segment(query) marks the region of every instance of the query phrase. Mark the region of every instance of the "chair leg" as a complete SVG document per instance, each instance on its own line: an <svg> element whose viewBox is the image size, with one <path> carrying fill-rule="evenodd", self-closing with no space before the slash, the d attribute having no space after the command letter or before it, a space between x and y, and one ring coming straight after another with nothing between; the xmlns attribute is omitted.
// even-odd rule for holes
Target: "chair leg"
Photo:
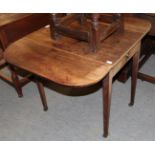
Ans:
<svg viewBox="0 0 155 155"><path fill-rule="evenodd" d="M18 76L15 71L13 66L9 66L9 68L11 72L11 78L13 82L13 84L16 90L19 97L23 97L22 88L20 84L20 81Z"/></svg>
<svg viewBox="0 0 155 155"><path fill-rule="evenodd" d="M48 109L46 98L43 84L41 82L37 81L36 82L40 96L43 106L44 111L47 111Z"/></svg>

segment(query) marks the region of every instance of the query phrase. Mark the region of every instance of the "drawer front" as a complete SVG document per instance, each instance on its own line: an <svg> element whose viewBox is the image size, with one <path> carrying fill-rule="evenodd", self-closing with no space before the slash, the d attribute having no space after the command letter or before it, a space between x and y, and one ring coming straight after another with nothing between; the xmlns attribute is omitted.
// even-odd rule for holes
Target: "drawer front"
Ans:
<svg viewBox="0 0 155 155"><path fill-rule="evenodd" d="M141 45L139 41L135 46L126 53L114 67L111 71L112 76L115 76L125 65L134 55L136 52L140 50L140 47Z"/></svg>

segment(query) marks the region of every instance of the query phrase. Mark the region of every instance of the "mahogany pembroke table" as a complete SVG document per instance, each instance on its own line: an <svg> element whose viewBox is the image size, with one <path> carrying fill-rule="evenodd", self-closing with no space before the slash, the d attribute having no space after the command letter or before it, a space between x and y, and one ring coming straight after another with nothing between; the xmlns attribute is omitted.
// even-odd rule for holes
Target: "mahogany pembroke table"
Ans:
<svg viewBox="0 0 155 155"><path fill-rule="evenodd" d="M142 38L147 34L151 27L150 23L144 20L131 17L129 18L124 18L124 31L120 33L116 32L108 38L101 44L101 48L96 52L91 52L88 43L69 38L64 36L57 40L53 40L50 35L50 28L43 28L30 34L23 38L10 45L6 50L4 55L6 60L10 65L13 71L16 67L26 71L33 74L36 78L37 83L43 105L45 110L47 110L47 104L44 89L42 84L37 77L44 78L52 81L61 85L76 87L84 87L88 86L93 85L101 81L103 85L103 115L104 133L104 137L108 136L110 110L112 87L112 82L113 78L128 61L132 59L131 98L129 106L134 104L137 77L139 57L141 42Z"/></svg>

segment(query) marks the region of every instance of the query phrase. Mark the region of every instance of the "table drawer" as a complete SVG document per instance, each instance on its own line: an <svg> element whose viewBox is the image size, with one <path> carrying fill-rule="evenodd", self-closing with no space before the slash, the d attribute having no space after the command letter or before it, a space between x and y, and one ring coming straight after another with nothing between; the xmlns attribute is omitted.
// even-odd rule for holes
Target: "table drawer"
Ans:
<svg viewBox="0 0 155 155"><path fill-rule="evenodd" d="M116 65L113 65L116 67L112 68L111 74L112 72L112 76L115 76L123 67L133 56L139 49L140 51L140 45L141 45L139 41L135 46L130 49L118 62Z"/></svg>

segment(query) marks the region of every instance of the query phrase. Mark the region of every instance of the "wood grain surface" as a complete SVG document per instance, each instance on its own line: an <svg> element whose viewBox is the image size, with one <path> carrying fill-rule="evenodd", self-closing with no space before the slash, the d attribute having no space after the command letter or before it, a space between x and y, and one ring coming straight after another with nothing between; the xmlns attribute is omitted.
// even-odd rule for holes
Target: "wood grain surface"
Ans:
<svg viewBox="0 0 155 155"><path fill-rule="evenodd" d="M48 79L53 81L59 84L70 86L85 86L94 84L98 82L105 77L106 74L115 68L116 72L130 59L133 55L137 45L149 30L151 26L150 23L144 20L134 18L125 18L125 22L124 24L125 28L124 32L116 33L111 36L103 42L101 46L101 50L95 53L91 52L88 43L80 41L65 37L62 37L58 40L52 40L50 36L50 29L46 28L41 29L19 40L8 47L5 52L5 57L8 62L13 65L21 68L27 71ZM120 67L117 70L116 66ZM122 65L117 65L122 63L123 61Z"/></svg>

